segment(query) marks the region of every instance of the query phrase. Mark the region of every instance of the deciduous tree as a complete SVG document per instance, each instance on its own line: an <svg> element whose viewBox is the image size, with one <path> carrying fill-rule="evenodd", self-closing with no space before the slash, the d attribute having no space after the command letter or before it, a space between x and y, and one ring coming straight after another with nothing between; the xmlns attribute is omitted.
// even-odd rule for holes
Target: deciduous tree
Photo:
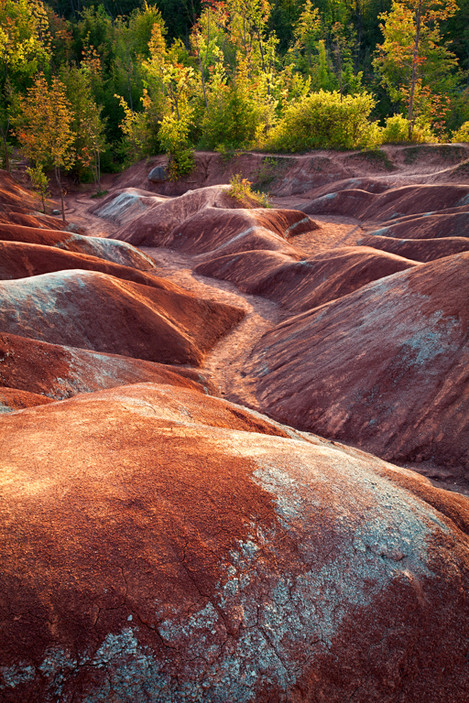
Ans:
<svg viewBox="0 0 469 703"><path fill-rule="evenodd" d="M48 29L48 18L46 9L40 0L1 0L0 5L0 130L3 146L3 160L5 169L9 169L8 135L11 121L11 102L12 96L22 93L39 70L47 70L50 58L50 37Z"/></svg>
<svg viewBox="0 0 469 703"><path fill-rule="evenodd" d="M456 58L443 42L440 32L440 22L455 13L457 8L456 0L393 0L391 10L381 15L384 41L380 47L374 64L381 76L382 82L393 100L404 102L407 108L407 116L409 127L409 139L411 138L415 116L419 113L420 103L432 106L436 102L441 113L441 94L448 93L455 84L453 72L457 63Z"/></svg>
<svg viewBox="0 0 469 703"><path fill-rule="evenodd" d="M36 78L33 85L27 92L26 96L19 99L18 106L18 112L14 121L17 136L24 154L36 169L45 170L53 169L61 198L62 217L65 221L63 190L61 180L61 169L70 167L75 159L72 147L75 137L71 127L73 114L70 103L66 96L66 89L63 83L57 78L53 78L50 87L45 77L41 72Z"/></svg>

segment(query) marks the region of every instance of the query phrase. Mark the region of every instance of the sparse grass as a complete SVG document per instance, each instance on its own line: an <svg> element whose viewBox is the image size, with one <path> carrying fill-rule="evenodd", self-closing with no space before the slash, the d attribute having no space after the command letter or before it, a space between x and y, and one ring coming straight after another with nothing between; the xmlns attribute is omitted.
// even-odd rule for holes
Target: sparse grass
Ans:
<svg viewBox="0 0 469 703"><path fill-rule="evenodd" d="M384 151L378 148L376 149L365 150L360 153L368 160L378 166L382 166L385 170L394 170L395 166Z"/></svg>
<svg viewBox="0 0 469 703"><path fill-rule="evenodd" d="M404 156L404 163L407 164L411 164L415 162L421 153L421 148L419 147L408 147L405 149Z"/></svg>
<svg viewBox="0 0 469 703"><path fill-rule="evenodd" d="M252 189L252 184L247 178L242 178L240 174L235 174L230 180L230 188L227 193L245 207L271 207L270 203L266 195Z"/></svg>
<svg viewBox="0 0 469 703"><path fill-rule="evenodd" d="M261 164L254 174L253 173L255 187L262 192L268 190L268 186L288 168L289 161L283 157L277 157L266 156L263 159Z"/></svg>
<svg viewBox="0 0 469 703"><path fill-rule="evenodd" d="M109 191L108 190L104 190L102 191L97 191L97 192L92 194L90 197L91 198L95 199L100 198L108 194Z"/></svg>
<svg viewBox="0 0 469 703"><path fill-rule="evenodd" d="M372 149L365 149L355 153L347 157L347 161L360 161L364 159L370 163L370 165L374 166L382 170L386 170L390 171L396 168L385 152L379 148L374 148Z"/></svg>
<svg viewBox="0 0 469 703"><path fill-rule="evenodd" d="M440 157L442 160L456 163L465 157L466 153L465 149L455 144L444 144L440 145L436 144L421 144L423 145L410 146L405 149L404 158L405 163L408 164L414 163L419 157L426 157L433 155Z"/></svg>
<svg viewBox="0 0 469 703"><path fill-rule="evenodd" d="M469 160L466 160L455 167L454 171L455 175L457 173L459 176L464 177L469 177Z"/></svg>
<svg viewBox="0 0 469 703"><path fill-rule="evenodd" d="M215 151L220 154L223 162L226 163L230 162L230 161L243 152L232 147L223 144L216 147Z"/></svg>

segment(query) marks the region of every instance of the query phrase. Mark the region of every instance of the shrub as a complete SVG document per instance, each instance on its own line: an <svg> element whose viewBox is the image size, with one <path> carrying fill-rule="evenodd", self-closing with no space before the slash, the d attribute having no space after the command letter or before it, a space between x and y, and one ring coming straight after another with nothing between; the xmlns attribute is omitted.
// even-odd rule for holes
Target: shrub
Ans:
<svg viewBox="0 0 469 703"><path fill-rule="evenodd" d="M273 129L264 144L264 148L276 151L299 152L319 148L348 149L377 146L380 142L380 130L377 123L369 121L369 115L375 104L373 97L369 93L341 96L337 91L328 92L322 90L305 97L287 107L284 115Z"/></svg>
<svg viewBox="0 0 469 703"><path fill-rule="evenodd" d="M242 178L239 174L235 174L230 180L230 188L227 194L234 198L244 207L270 207L270 204L266 195L253 190L252 189L252 184L247 178Z"/></svg>
<svg viewBox="0 0 469 703"><path fill-rule="evenodd" d="M213 86L208 97L208 104L201 122L201 146L210 149L216 149L223 152L231 152L237 149L250 148L257 143L258 136L272 119L273 108L263 94L262 90L257 91L244 79L237 77L230 85L220 82Z"/></svg>
<svg viewBox="0 0 469 703"><path fill-rule="evenodd" d="M32 189L41 197L43 212L46 213L45 202L50 195L48 189L48 179L41 165L35 165L37 166L26 167L26 174L30 177Z"/></svg>
<svg viewBox="0 0 469 703"><path fill-rule="evenodd" d="M422 117L416 119L412 133L412 137L409 141L408 131L409 131L409 120L398 113L386 119L385 126L382 131L382 139L383 143L415 143L436 142L437 139L430 126Z"/></svg>
<svg viewBox="0 0 469 703"><path fill-rule="evenodd" d="M169 163L168 167L170 180L176 180L188 174L192 169L194 165L193 149L191 147L189 139L189 134L191 123L189 114L178 117L174 114L163 116L158 134L159 141L162 148L169 156Z"/></svg>
<svg viewBox="0 0 469 703"><path fill-rule="evenodd" d="M462 142L465 143L469 143L469 121L465 121L459 129L453 132L451 141L454 143L458 143Z"/></svg>

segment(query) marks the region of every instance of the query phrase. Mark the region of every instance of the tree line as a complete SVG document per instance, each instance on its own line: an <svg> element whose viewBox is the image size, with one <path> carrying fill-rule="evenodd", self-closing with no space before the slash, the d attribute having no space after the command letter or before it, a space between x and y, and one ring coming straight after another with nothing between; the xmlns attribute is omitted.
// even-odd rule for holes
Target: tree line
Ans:
<svg viewBox="0 0 469 703"><path fill-rule="evenodd" d="M170 175L176 178L191 169L194 148L216 149L225 153L251 148L276 151L305 151L316 148L373 148L384 142L469 140L469 0L417 0L197 0L69 0L0 0L0 130L3 166L8 168L12 147L19 147L30 162L29 171L32 181L45 198L49 174L54 173L59 187L63 168L81 179L99 181L101 169L113 171L149 154L168 153Z"/></svg>

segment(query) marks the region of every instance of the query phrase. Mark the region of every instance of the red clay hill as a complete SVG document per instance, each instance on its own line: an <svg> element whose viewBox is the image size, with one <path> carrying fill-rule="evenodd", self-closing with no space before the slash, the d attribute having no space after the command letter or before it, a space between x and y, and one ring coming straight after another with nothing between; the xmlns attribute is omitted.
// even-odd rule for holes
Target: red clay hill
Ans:
<svg viewBox="0 0 469 703"><path fill-rule="evenodd" d="M356 701L417 701L458 703L469 696L467 669L469 558L465 533L469 523L468 500L432 487L426 480L367 455L292 432L235 405L200 393L167 385L143 384L108 390L3 416L0 429L4 469L2 473L2 610L0 690L5 703L21 700L102 701L285 701L339 703L353 696Z"/></svg>
<svg viewBox="0 0 469 703"><path fill-rule="evenodd" d="M261 338L247 364L246 373L252 379L261 409L283 422L362 447L389 460L404 461L432 460L469 476L469 346L469 252L415 267L369 284L354 292L289 319Z"/></svg>
<svg viewBox="0 0 469 703"><path fill-rule="evenodd" d="M469 500L458 491L469 491L468 263L468 146L388 147L377 153L314 153L302 157L242 154L229 162L214 154L197 154L195 171L183 183L153 182L146 177L160 157L107 180L108 197L100 202L84 193L68 197L66 224L40 213L37 199L5 174L0 174L0 535L0 701L62 701L66 703L231 701L235 703L411 703L461 703L469 698L468 654ZM264 209L234 200L226 183L237 172L271 189L275 207ZM388 463L386 459L417 467L434 481Z"/></svg>

